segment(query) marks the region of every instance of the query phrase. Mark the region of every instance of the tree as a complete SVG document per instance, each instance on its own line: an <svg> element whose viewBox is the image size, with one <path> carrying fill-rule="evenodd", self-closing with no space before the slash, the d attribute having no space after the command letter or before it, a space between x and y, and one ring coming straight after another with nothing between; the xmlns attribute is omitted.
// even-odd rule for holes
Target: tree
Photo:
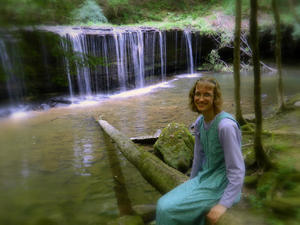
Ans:
<svg viewBox="0 0 300 225"><path fill-rule="evenodd" d="M272 8L275 22L276 36L275 52L277 69L278 77L278 97L279 111L284 110L286 107L284 102L283 89L282 75L281 54L281 39L280 20L280 16L278 11L277 0L272 0Z"/></svg>
<svg viewBox="0 0 300 225"><path fill-rule="evenodd" d="M77 8L71 13L73 22L80 23L86 23L90 22L95 23L106 23L108 22L106 18L103 14L101 7L93 0L86 0L81 6L80 8Z"/></svg>
<svg viewBox="0 0 300 225"><path fill-rule="evenodd" d="M234 81L235 87L234 85L235 103L235 112L236 118L240 125L242 125L246 124L246 122L243 117L242 114L241 106L240 101L240 48L241 18L241 0L236 0L236 9L235 22L234 43L234 60L233 64L234 76Z"/></svg>
<svg viewBox="0 0 300 225"><path fill-rule="evenodd" d="M261 95L261 77L260 72L259 53L258 42L257 19L257 0L251 0L250 13L250 39L252 47L252 56L254 75L254 101L255 115L256 119L255 121L256 127L254 137L254 148L257 165L259 169L267 170L271 167L271 163L264 150L262 143L262 118Z"/></svg>

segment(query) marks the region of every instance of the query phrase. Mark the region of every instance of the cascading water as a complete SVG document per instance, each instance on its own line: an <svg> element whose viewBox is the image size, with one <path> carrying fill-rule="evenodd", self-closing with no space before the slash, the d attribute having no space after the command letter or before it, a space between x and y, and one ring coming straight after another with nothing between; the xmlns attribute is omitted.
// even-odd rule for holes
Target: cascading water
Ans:
<svg viewBox="0 0 300 225"><path fill-rule="evenodd" d="M189 67L188 72L190 73L194 73L194 63L192 47L191 38L191 31L187 30L184 30L184 32L186 43L186 49L188 57L187 58L189 63Z"/></svg>
<svg viewBox="0 0 300 225"><path fill-rule="evenodd" d="M18 45L15 40L12 39L8 44L4 40L0 39L0 58L1 62L4 72L6 75L6 86L9 97L10 103L12 105L17 105L21 103L22 103L23 97L25 92L25 88L23 78L23 66L20 58L20 54L18 51ZM8 49L9 46L10 52Z"/></svg>
<svg viewBox="0 0 300 225"><path fill-rule="evenodd" d="M70 96L71 102L73 103L74 96L73 91L73 87L71 78L70 73L70 68L69 61L67 57L64 57L64 62L66 69L67 76L68 80L68 84ZM66 36L65 38L61 39L61 43L62 49L65 51L63 52L68 52L68 48L66 40Z"/></svg>
<svg viewBox="0 0 300 225"><path fill-rule="evenodd" d="M144 86L144 49L143 36L142 32L138 30L138 31L129 32L128 34L129 38L129 47L131 54L133 66L133 70L135 75L135 85L138 89Z"/></svg>
<svg viewBox="0 0 300 225"><path fill-rule="evenodd" d="M89 68L86 64L86 60L85 57L88 53L86 39L84 35L82 35L75 33L69 33L67 37L68 37L71 42L76 59L75 61L77 74L77 79L78 83L79 93L81 97L90 97L92 94L90 76Z"/></svg>
<svg viewBox="0 0 300 225"><path fill-rule="evenodd" d="M137 47L138 45L138 50L139 68L139 78L138 87L143 87L144 85L144 75L145 77L144 68L144 41L143 34L141 30L138 30L137 33L137 38L138 42Z"/></svg>
<svg viewBox="0 0 300 225"><path fill-rule="evenodd" d="M53 107L60 103L64 104L77 103L83 100L98 100L109 95L144 87L150 84L154 84L162 81L166 81L167 75L184 72L187 67L192 74L194 71L193 52L192 47L192 36L190 31L161 31L157 29L144 27L140 28L103 28L97 27L93 28L53 27L41 27L40 30L47 31L50 36L55 37L57 41L53 43L50 43L44 32L40 37L36 51L40 54L37 60L39 67L35 73L34 79L40 79L28 88L34 88L34 91L28 90L28 93L36 93L41 94L41 99L44 99L43 93L39 91L44 89L40 85L47 82L47 95L52 96L48 107ZM16 96L22 96L26 86L20 85L20 90L12 89L10 83L16 84L20 81L13 82L13 76L9 75L9 63L2 62L8 87L7 96L10 91ZM3 40L1 43L1 61L6 61L5 47ZM63 97L56 98L56 96L61 96L69 90L70 100ZM52 46L55 48L60 45L59 55L57 52L53 55ZM35 68L35 64L30 64L30 69ZM0 87L4 82L0 80ZM42 109L45 107L36 106ZM11 97L12 101L17 101Z"/></svg>
<svg viewBox="0 0 300 225"><path fill-rule="evenodd" d="M114 34L115 45L116 49L116 59L118 71L118 76L119 84L121 91L125 91L126 89L126 78L127 72L126 68L127 64L127 58L125 46L126 36L122 33L119 32Z"/></svg>
<svg viewBox="0 0 300 225"><path fill-rule="evenodd" d="M160 50L161 66L161 72L162 80L164 81L166 78L166 33L162 31L159 31Z"/></svg>
<svg viewBox="0 0 300 225"><path fill-rule="evenodd" d="M80 96L90 95L93 93L98 93L102 91L106 88L109 90L110 86L116 86L115 80L110 77L114 72L114 68L116 68L117 79L118 83L117 84L118 88L121 92L132 88L132 80L134 83L134 88L141 88L145 86L145 76L155 76L155 67L158 62L155 61L155 57L156 35L159 34L160 71L162 80L165 80L166 76L166 36L165 32L154 30L142 30L137 28L130 30L115 29L111 32L113 39L107 40L107 35L102 35L101 46L96 45L94 38L88 42L87 38L83 35L83 31L79 31L61 33L61 37L66 37L71 43L71 51L77 56L76 69L76 79L70 75L70 63L68 59L64 59L66 66L66 71L68 78L70 95L74 97L74 80L77 80L77 85ZM95 71L84 66L86 55L91 55L102 58L103 64ZM90 74L92 71L95 75L106 73L106 78L105 87L103 87L103 84L99 84L99 79L96 78L92 79ZM62 44L64 51L68 50L67 44ZM147 72L145 68L145 60L147 65ZM115 60L116 64L112 64L112 60ZM114 49L111 47L113 43ZM91 84L92 80L95 84ZM89 43L89 49L87 46Z"/></svg>

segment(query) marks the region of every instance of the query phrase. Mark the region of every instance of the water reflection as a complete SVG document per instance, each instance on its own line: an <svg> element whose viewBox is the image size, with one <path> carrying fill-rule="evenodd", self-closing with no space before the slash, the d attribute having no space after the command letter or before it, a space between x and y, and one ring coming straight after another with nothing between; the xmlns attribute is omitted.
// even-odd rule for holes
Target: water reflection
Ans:
<svg viewBox="0 0 300 225"><path fill-rule="evenodd" d="M132 215L133 211L130 198L129 198L127 189L124 176L122 170L116 147L112 144L112 140L106 135L102 135L106 145L106 150L108 154L108 157L111 171L113 176L114 182L114 189L116 198L118 203L118 207L120 216L127 215Z"/></svg>

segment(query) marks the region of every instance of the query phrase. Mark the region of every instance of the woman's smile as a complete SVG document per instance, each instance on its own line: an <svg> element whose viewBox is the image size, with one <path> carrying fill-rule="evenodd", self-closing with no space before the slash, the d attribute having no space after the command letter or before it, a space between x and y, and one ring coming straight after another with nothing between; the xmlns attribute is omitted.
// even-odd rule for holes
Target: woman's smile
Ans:
<svg viewBox="0 0 300 225"><path fill-rule="evenodd" d="M213 89L212 85L205 83L198 83L195 90L194 102L199 112L204 113L205 113L212 111L213 113L213 104L214 96Z"/></svg>

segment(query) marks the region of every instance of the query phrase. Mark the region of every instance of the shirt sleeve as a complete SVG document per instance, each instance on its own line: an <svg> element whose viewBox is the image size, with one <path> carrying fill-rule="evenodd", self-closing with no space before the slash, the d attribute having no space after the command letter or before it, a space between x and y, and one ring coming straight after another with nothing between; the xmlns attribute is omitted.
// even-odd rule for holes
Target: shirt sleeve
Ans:
<svg viewBox="0 0 300 225"><path fill-rule="evenodd" d="M243 158L241 150L241 134L240 130L235 122L227 118L220 121L218 129L219 129L219 139L221 144L224 151L225 160L226 168L226 174L229 182L227 186L224 191L223 196L218 203L228 208L231 207L241 191L245 174L245 167Z"/></svg>

